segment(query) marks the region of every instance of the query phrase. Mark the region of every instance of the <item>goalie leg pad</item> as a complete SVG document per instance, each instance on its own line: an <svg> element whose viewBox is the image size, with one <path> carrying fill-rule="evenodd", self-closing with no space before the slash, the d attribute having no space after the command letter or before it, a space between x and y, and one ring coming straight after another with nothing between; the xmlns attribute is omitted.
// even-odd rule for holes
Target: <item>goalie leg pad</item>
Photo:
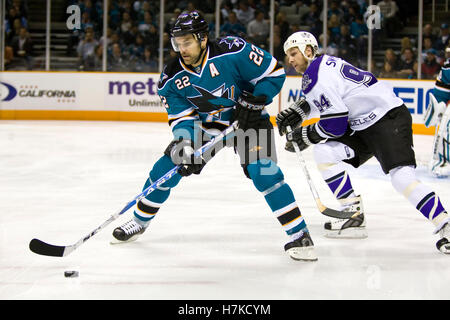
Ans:
<svg viewBox="0 0 450 320"><path fill-rule="evenodd" d="M423 117L423 121L426 127L435 126L439 125L440 119L442 116L446 108L446 106L444 102L437 102L437 101L433 94L430 93L429 97L430 97L429 103Z"/></svg>
<svg viewBox="0 0 450 320"><path fill-rule="evenodd" d="M439 129L434 139L433 148L433 154L432 158L430 162L430 170L432 174L438 177L447 177L450 173L450 108L447 108L440 122Z"/></svg>

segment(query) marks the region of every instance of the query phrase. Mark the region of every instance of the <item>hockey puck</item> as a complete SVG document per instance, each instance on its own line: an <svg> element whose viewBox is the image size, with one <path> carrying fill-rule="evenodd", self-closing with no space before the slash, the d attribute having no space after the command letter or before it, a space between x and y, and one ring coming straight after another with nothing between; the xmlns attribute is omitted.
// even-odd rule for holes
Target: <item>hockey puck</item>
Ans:
<svg viewBox="0 0 450 320"><path fill-rule="evenodd" d="M74 278L79 276L79 272L77 271L65 271L64 274L65 277L68 278Z"/></svg>

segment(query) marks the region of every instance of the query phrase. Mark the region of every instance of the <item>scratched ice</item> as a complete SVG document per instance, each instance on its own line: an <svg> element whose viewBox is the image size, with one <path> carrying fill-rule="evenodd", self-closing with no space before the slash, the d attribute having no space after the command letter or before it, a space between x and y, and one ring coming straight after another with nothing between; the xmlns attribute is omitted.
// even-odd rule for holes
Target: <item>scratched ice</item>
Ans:
<svg viewBox="0 0 450 320"><path fill-rule="evenodd" d="M350 169L355 189L363 195L367 216L369 238L364 240L334 240L323 237L323 223L327 220L317 210L295 155L282 151L282 139L277 137L279 163L285 174L285 179L291 186L310 229L319 259L315 264L292 261L284 252L283 246L287 239L278 222L250 181L246 179L232 150L222 150L200 174L181 181L146 233L135 243L113 246L109 244L113 228L130 218L131 210L96 235L69 256L60 259L35 255L28 250L28 242L35 237L53 244L64 245L72 244L93 230L140 192L151 166L160 156L171 138L167 125L162 123L25 121L0 121L0 299L349 299L450 299L450 257L439 253L434 246L437 238L432 232L432 226L392 186L375 161L371 160L358 171ZM431 186L440 195L445 207L450 208L450 179L434 179L427 174L424 165L430 152L431 136L415 136L415 148L419 162L418 178ZM312 162L312 154L309 148L304 153L313 179L324 203L331 207L337 205ZM64 278L63 270L78 270L81 277L73 279Z"/></svg>

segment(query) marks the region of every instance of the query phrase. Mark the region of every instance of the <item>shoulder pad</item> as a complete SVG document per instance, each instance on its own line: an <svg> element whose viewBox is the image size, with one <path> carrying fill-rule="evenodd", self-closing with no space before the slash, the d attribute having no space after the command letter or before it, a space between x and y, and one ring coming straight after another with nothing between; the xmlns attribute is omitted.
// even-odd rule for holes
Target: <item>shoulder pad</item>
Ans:
<svg viewBox="0 0 450 320"><path fill-rule="evenodd" d="M167 81L171 79L174 75L183 70L181 66L178 58L173 58L165 65L159 79L158 84L158 88L160 89L164 86Z"/></svg>
<svg viewBox="0 0 450 320"><path fill-rule="evenodd" d="M319 56L319 57L315 59L312 61L303 75L302 82L302 90L304 94L306 94L310 92L316 83L318 79L318 73L320 64L323 58L323 56Z"/></svg>
<svg viewBox="0 0 450 320"><path fill-rule="evenodd" d="M213 47L215 47L219 53L237 52L241 50L245 47L246 43L242 38L231 36L226 36L228 37L219 38L213 42Z"/></svg>

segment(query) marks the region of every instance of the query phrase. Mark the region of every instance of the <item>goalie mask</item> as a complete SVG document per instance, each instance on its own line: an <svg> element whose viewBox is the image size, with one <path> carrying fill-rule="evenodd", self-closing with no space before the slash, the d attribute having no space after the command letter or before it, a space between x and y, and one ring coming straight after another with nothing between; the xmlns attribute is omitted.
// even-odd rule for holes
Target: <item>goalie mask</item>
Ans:
<svg viewBox="0 0 450 320"><path fill-rule="evenodd" d="M209 30L208 25L206 21L200 13L196 11L190 12L179 15L170 33L171 35L171 41L174 51L179 52L179 48L174 38L190 34L194 35L194 39L200 42L207 36Z"/></svg>
<svg viewBox="0 0 450 320"><path fill-rule="evenodd" d="M308 60L308 64L315 58L319 50L318 43L314 35L308 32L304 31L294 32L285 42L284 45L284 51L287 55L287 51L293 47L297 47L301 53L302 53L306 60ZM305 53L306 48L308 45L311 46L313 55L310 59Z"/></svg>

